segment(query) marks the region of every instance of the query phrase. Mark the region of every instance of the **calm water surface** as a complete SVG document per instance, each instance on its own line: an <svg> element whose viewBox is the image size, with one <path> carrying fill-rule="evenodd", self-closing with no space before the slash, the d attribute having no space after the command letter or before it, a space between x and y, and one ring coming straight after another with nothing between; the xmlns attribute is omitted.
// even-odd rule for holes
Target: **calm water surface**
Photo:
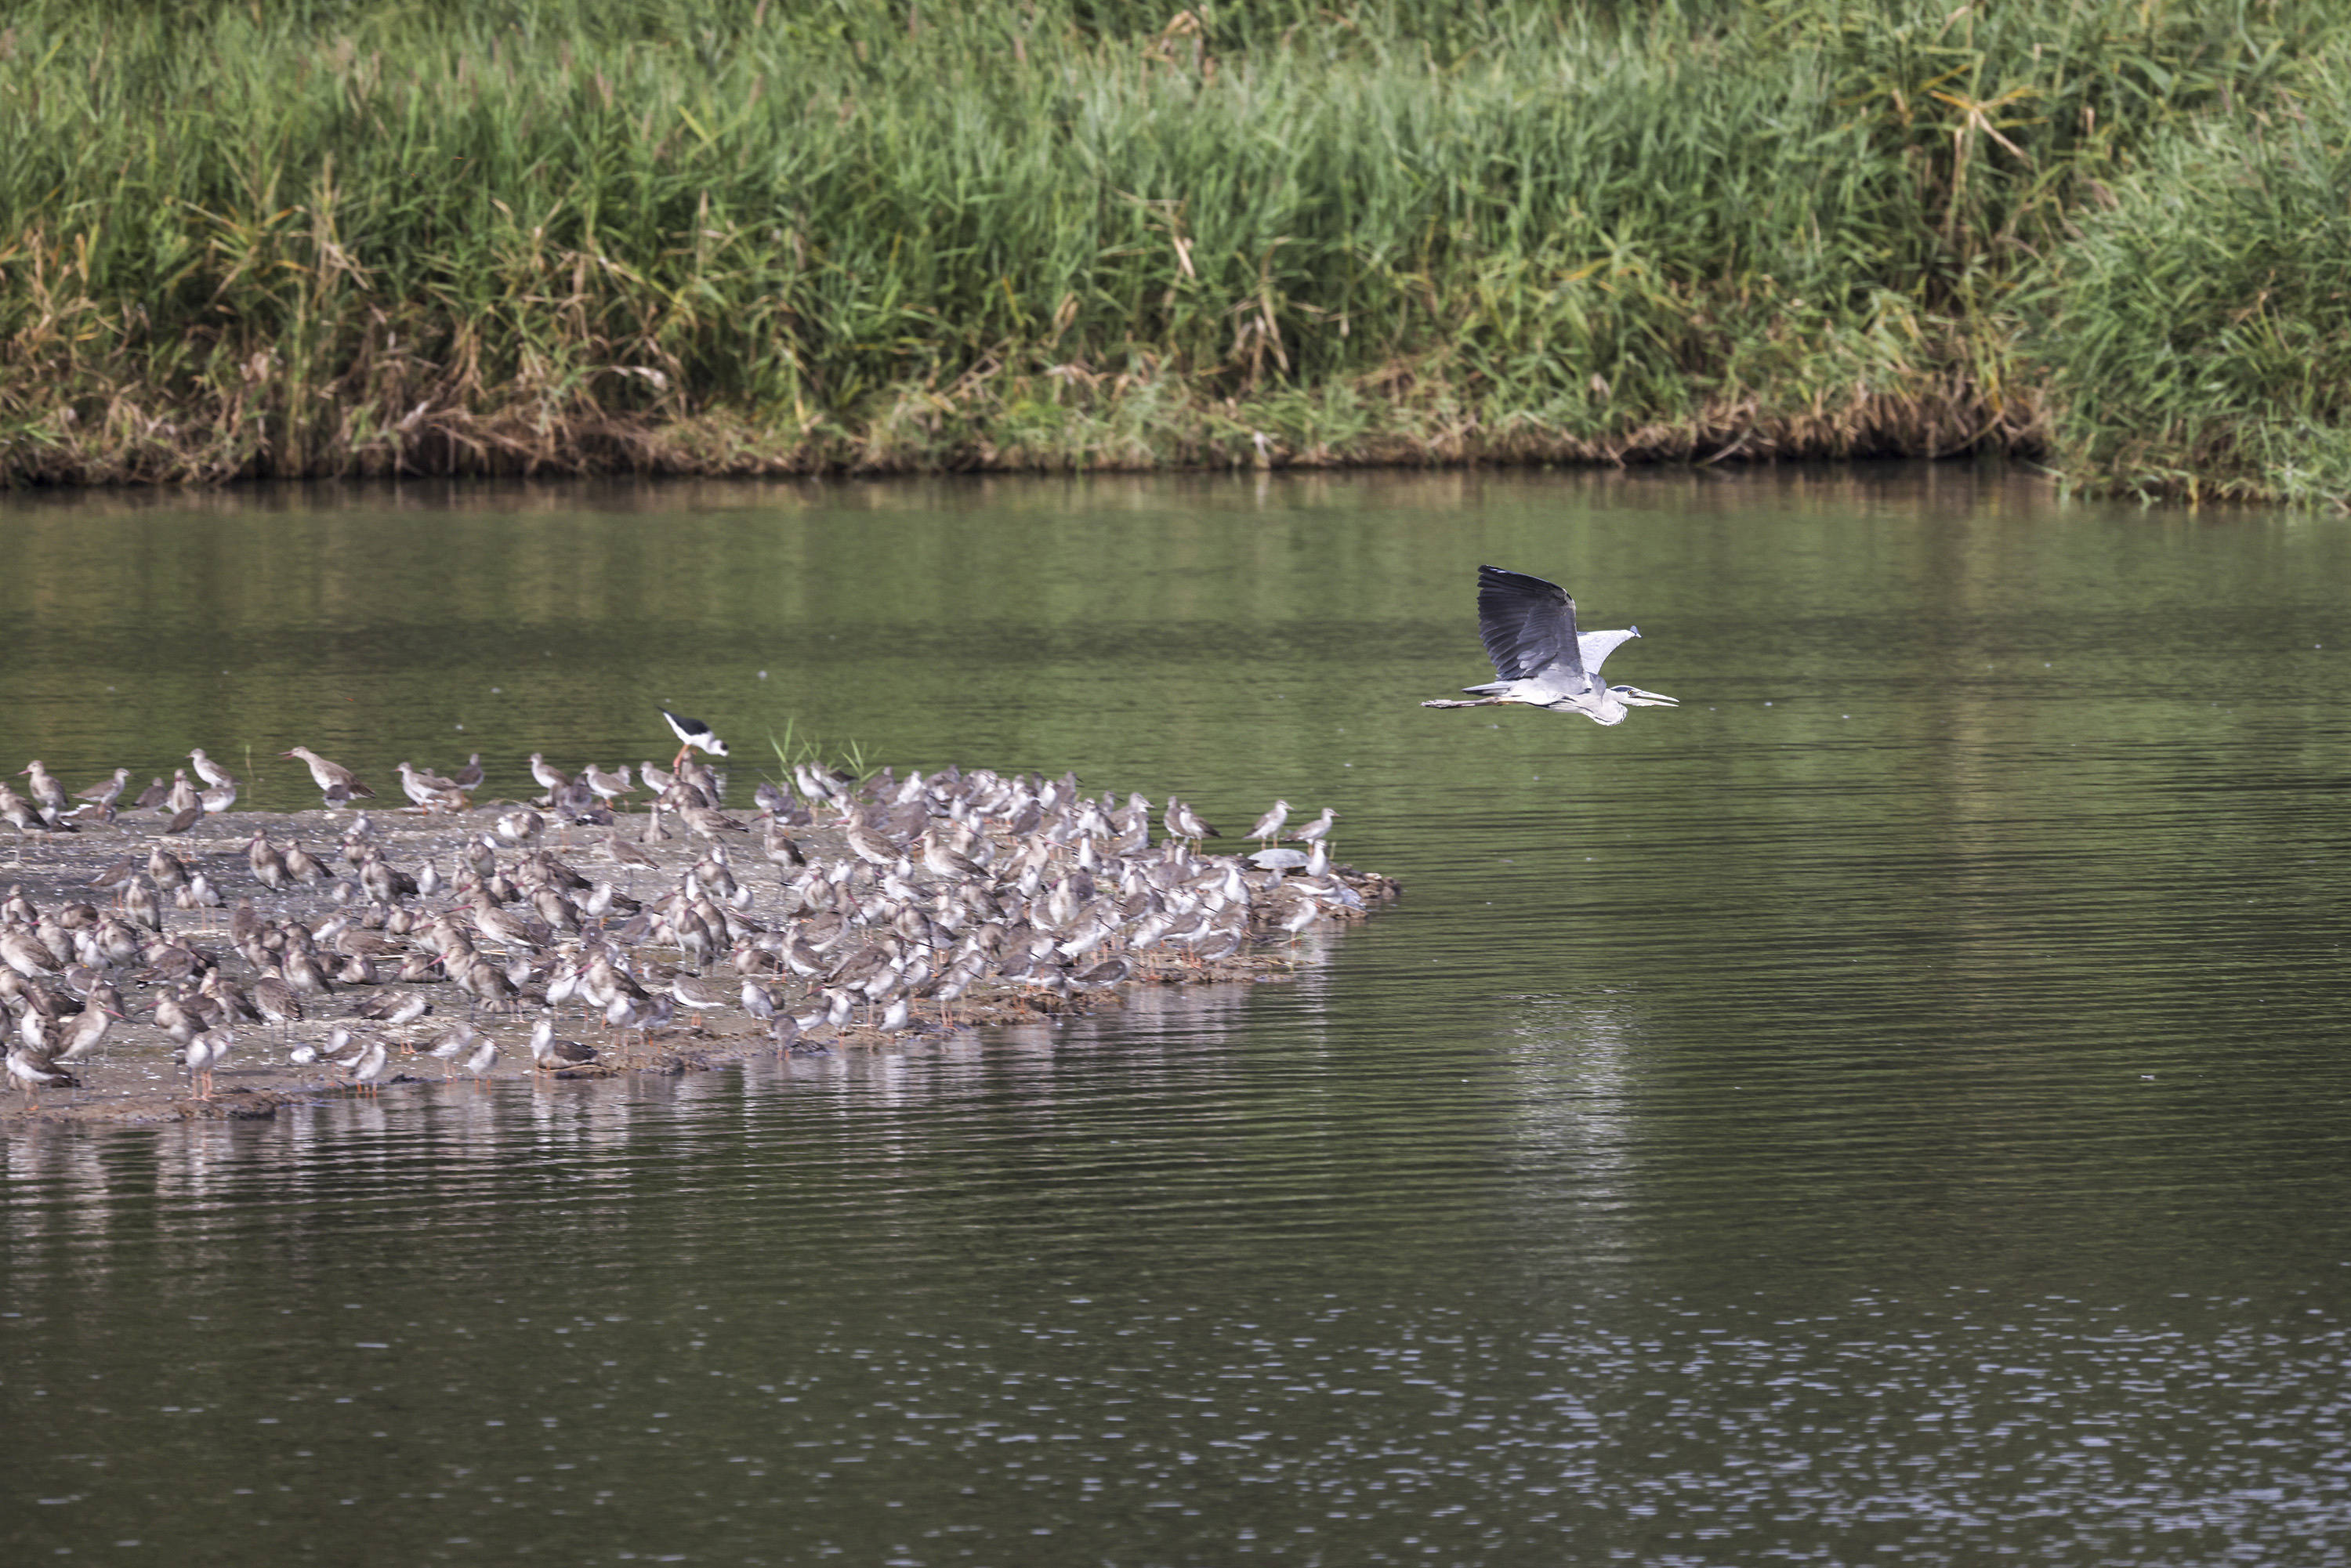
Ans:
<svg viewBox="0 0 2351 1568"><path fill-rule="evenodd" d="M1310 977L873 1057L797 1060L689 1079L394 1094L247 1126L37 1131L0 1141L0 1543L6 1560L1096 1564L2351 1562L2351 1083L2344 986L2351 725L2351 532L2339 519L2057 507L2037 486L1952 469L1808 474L318 491L0 499L1 758L41 757L77 787L125 762L144 778L203 744L285 807L316 800L282 749L301 740L375 777L478 750L516 794L529 749L570 766L663 755L657 701L710 719L752 765L772 735L857 744L873 762L1076 770L1094 788L1184 793L1233 834L1274 797L1339 809L1341 855L1405 878L1404 904L1326 944ZM1416 702L1484 677L1469 606L1481 559L1564 580L1594 626L1641 624L1611 673L1685 701L1609 729L1531 712L1424 712Z"/></svg>

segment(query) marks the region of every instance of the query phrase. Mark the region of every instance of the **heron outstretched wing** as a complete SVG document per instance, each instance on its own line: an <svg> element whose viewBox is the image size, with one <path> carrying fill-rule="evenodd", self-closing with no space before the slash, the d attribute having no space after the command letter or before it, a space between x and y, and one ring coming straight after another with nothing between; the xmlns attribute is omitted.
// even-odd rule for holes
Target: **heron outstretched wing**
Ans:
<svg viewBox="0 0 2351 1568"><path fill-rule="evenodd" d="M1583 661L1578 643L1573 601L1563 589L1544 580L1489 566L1479 567L1479 611L1482 641L1500 679L1512 682L1552 669L1572 679L1583 674Z"/></svg>
<svg viewBox="0 0 2351 1568"><path fill-rule="evenodd" d="M1596 675L1610 653L1625 641L1635 639L1641 635L1635 628L1583 633L1577 638L1583 670Z"/></svg>

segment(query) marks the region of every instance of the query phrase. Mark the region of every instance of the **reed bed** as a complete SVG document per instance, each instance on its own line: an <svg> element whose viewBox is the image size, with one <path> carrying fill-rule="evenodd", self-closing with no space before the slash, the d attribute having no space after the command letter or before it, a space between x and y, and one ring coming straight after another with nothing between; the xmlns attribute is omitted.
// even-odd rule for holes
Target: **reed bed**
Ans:
<svg viewBox="0 0 2351 1568"><path fill-rule="evenodd" d="M2274 499L2340 508L2351 504L2351 124L2341 91L2349 80L2310 99L2306 111L2263 125L2211 124L2169 142L2113 193L2111 206L2085 216L2082 236L2052 267L2035 323L2034 342L2052 371L2057 467L2081 484L2181 499Z"/></svg>
<svg viewBox="0 0 2351 1568"><path fill-rule="evenodd" d="M1978 10L1916 0L1775 0L1755 5L1136 5L1073 0L955 9L883 0L543 0L543 4L95 6L31 0L0 38L0 476L16 483L618 469L743 474L839 469L1673 459L2047 450L2077 484L2335 499L2345 481L2276 480L2301 429L2335 419L2332 399L2273 386L2254 363L2269 348L2216 319L2199 354L2245 353L2231 402L2133 363L2144 392L2117 402L2108 381L2156 332L2162 299L2144 275L2129 307L2105 279L2162 244L2178 286L2222 312L2261 223L2286 224L2324 189L2328 131L2273 145L2339 56L2336 8L2291 0L2031 0ZM2306 174L2309 193L2242 213L2228 256L2188 245L2163 204L2213 185L2216 148L2243 171ZM2317 287L2274 292L2280 340L2328 329Z"/></svg>

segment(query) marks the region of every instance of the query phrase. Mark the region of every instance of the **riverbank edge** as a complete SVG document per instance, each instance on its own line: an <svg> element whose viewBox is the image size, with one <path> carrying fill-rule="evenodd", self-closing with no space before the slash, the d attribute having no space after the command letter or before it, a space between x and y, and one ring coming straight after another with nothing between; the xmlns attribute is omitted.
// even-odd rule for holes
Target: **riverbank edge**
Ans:
<svg viewBox="0 0 2351 1568"><path fill-rule="evenodd" d="M1015 397L986 406L951 404L913 389L863 426L783 422L720 411L676 419L529 406L421 413L407 433L307 447L299 462L282 462L262 419L208 424L200 410L116 392L104 430L86 430L62 410L0 442L0 488L216 486L264 479L890 476L955 473L1039 474L1489 466L1605 466L1960 456L1987 451L2031 462L2050 450L2039 397L1971 397L1961 375L1784 411L1754 395L1708 406L1686 418L1644 420L1602 435L1577 434L1525 415L1477 413L1454 397L1381 403L1354 388L1301 389L1256 400L1158 392L1072 407Z"/></svg>

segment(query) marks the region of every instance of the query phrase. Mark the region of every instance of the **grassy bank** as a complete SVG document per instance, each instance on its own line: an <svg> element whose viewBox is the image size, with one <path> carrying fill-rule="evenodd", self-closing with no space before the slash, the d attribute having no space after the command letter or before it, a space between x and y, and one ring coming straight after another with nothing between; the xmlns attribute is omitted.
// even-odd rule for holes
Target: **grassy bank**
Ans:
<svg viewBox="0 0 2351 1568"><path fill-rule="evenodd" d="M2238 202L2234 236L2209 254L2189 244L2179 206L2242 171L2293 165L2319 201L2336 140L2297 120L2351 26L2304 0L2043 0L1971 10L1909 0L1708 5L1134 5L1071 0L953 10L895 0L790 5L747 0L111 8L34 3L0 41L0 471L16 482L626 467L731 474L835 468L1658 458L2046 450L2083 486L2335 496L2303 481L2304 439L2335 440L2335 398L2282 384L2267 348L2224 320L2257 244L2281 277L2316 245L2292 201ZM2325 287L2273 289L2279 342L2331 331ZM2144 363L2168 343L2200 366L2241 353L2228 401ZM2172 343L2167 287L2217 312L2192 347Z"/></svg>
<svg viewBox="0 0 2351 1568"><path fill-rule="evenodd" d="M2307 109L2264 122L2214 121L2164 142L2082 222L2082 234L2049 267L2030 338L2052 374L2056 466L2079 484L2163 496L2284 500L2341 508L2351 505L2351 125L2343 110L2350 82L2339 69L2313 83Z"/></svg>

